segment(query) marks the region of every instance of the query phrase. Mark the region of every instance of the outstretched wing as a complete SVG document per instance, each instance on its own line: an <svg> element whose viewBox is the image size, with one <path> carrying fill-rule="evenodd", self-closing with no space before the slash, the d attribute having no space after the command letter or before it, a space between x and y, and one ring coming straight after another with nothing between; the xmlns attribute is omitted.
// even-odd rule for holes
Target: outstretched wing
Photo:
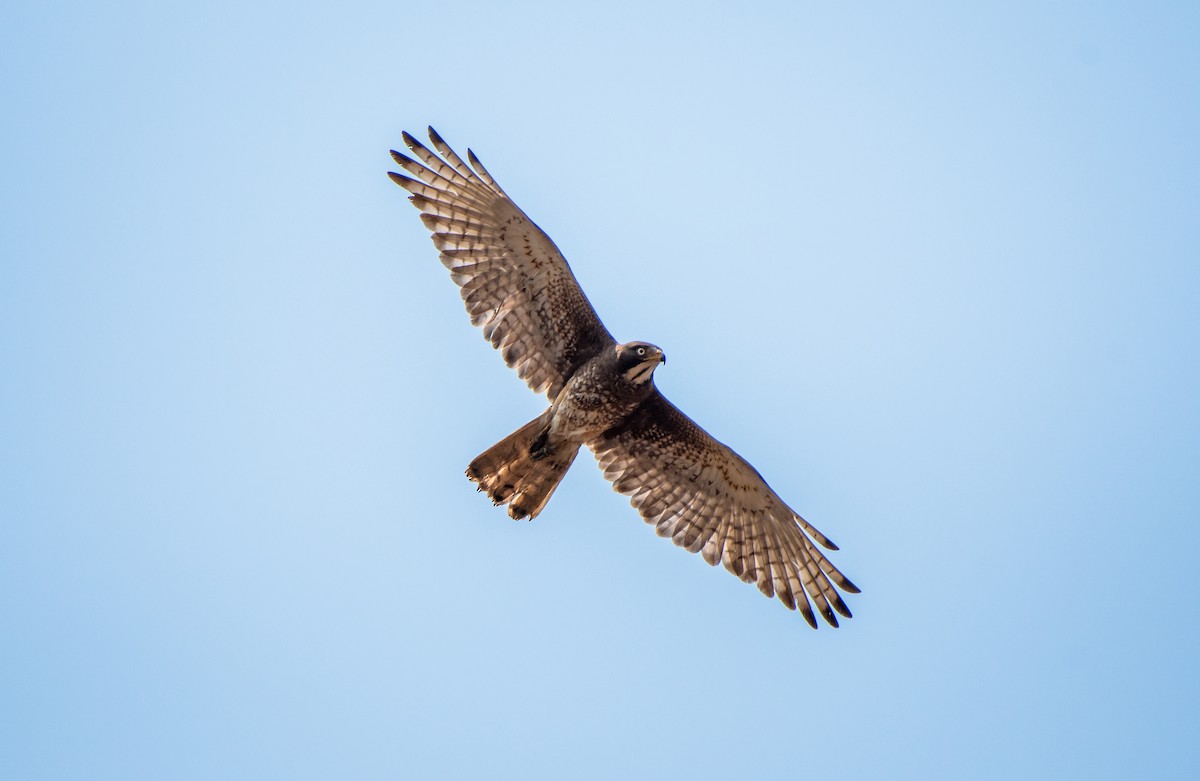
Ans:
<svg viewBox="0 0 1200 781"><path fill-rule="evenodd" d="M440 158L406 132L403 141L419 161L393 150L392 157L411 177L392 172L389 176L412 194L410 199L421 212L421 217L460 291L473 324L482 327L484 335L535 392L546 392L552 401L577 368L614 340L591 307L564 258L551 239L512 202L469 149L467 165L430 126L429 137Z"/></svg>
<svg viewBox="0 0 1200 781"><path fill-rule="evenodd" d="M818 626L809 599L830 625L839 625L834 610L846 617L852 616L834 585L851 594L860 591L826 557L813 540L832 551L838 548L780 499L752 466L697 425L655 390L651 397L625 421L589 443L605 475L658 532L691 552L699 552L711 566L719 562L744 581L756 584L765 595L777 597L792 610L798 608L812 627Z"/></svg>

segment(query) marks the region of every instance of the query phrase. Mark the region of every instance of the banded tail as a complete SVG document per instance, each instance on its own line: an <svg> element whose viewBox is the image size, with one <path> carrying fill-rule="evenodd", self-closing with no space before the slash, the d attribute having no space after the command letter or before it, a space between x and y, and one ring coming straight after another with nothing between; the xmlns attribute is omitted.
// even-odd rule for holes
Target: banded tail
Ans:
<svg viewBox="0 0 1200 781"><path fill-rule="evenodd" d="M563 447L556 452L545 447L551 411L548 410L493 446L473 460L466 471L468 478L479 485L479 491L486 491L495 504L509 503L508 513L513 519L534 518L539 514L570 467L578 452L579 445Z"/></svg>

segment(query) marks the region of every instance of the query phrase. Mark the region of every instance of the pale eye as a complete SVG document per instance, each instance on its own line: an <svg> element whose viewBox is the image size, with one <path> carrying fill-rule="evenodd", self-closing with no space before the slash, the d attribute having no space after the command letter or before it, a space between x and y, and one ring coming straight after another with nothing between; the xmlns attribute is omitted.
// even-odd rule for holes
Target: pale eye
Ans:
<svg viewBox="0 0 1200 781"><path fill-rule="evenodd" d="M646 352L644 347L640 347L636 349L639 356L644 356Z"/></svg>

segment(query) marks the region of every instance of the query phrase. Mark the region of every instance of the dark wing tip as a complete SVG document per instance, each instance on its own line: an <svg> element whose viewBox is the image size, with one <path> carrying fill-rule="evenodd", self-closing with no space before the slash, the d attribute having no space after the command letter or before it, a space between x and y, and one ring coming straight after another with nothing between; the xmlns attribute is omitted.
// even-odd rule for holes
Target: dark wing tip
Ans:
<svg viewBox="0 0 1200 781"><path fill-rule="evenodd" d="M843 576L842 581L838 583L839 587L846 591L846 592L856 594L861 593L861 590L853 583Z"/></svg>
<svg viewBox="0 0 1200 781"><path fill-rule="evenodd" d="M412 182L410 178L395 172L387 172L388 177L399 186L406 187L406 182Z"/></svg>
<svg viewBox="0 0 1200 781"><path fill-rule="evenodd" d="M419 141L409 133L406 131L402 131L402 138L404 141L406 146L411 149L420 145Z"/></svg>
<svg viewBox="0 0 1200 781"><path fill-rule="evenodd" d="M444 145L444 140L431 125L426 128L430 139L435 145Z"/></svg>
<svg viewBox="0 0 1200 781"><path fill-rule="evenodd" d="M390 155L397 164L403 166L407 163L410 164L416 162L407 156L395 150L390 150Z"/></svg>

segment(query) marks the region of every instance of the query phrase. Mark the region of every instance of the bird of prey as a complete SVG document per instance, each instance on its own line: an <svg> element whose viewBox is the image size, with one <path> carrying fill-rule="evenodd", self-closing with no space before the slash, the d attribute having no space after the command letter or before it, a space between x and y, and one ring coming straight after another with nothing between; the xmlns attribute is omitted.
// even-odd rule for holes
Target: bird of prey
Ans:
<svg viewBox="0 0 1200 781"><path fill-rule="evenodd" d="M678 410L655 387L653 371L666 360L662 349L643 341L618 343L598 318L557 246L508 196L469 149L465 163L431 127L428 135L439 156L406 132L402 137L413 158L392 150L392 158L408 175L390 172L389 177L408 192L462 296L472 322L535 392L548 395L549 409L471 461L466 476L516 520L538 516L584 444L592 450L606 478L661 535L714 565L718 562L735 575L800 612L813 628L818 627L812 605L832 627L850 612L838 591L859 592L816 545L837 551L833 543L785 503L752 466Z"/></svg>

